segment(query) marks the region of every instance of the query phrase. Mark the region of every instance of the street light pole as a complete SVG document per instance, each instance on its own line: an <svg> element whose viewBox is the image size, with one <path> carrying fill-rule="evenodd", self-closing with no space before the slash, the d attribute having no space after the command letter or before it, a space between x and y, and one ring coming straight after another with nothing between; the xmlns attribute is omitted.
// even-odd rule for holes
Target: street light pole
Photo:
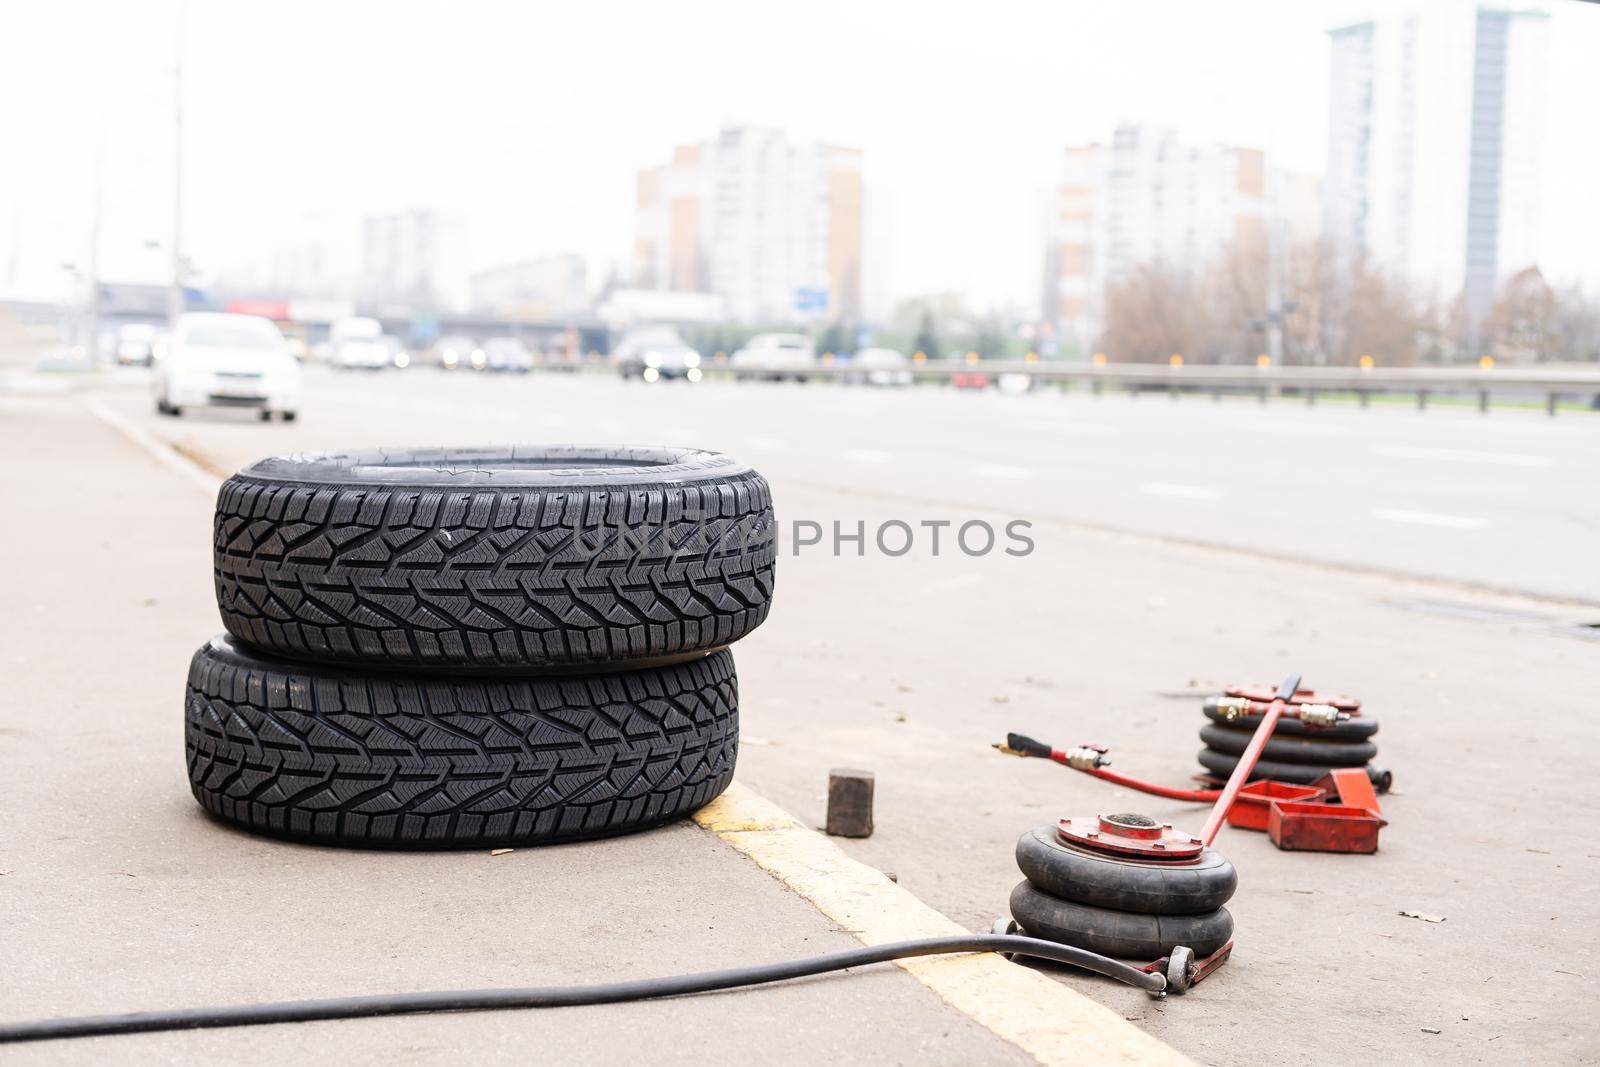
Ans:
<svg viewBox="0 0 1600 1067"><path fill-rule="evenodd" d="M1281 204L1273 204L1266 228L1267 237L1266 264L1266 288L1267 310L1266 317L1267 353L1273 367L1283 366L1284 314L1282 299L1280 273L1283 265L1283 235L1281 229L1284 210Z"/></svg>
<svg viewBox="0 0 1600 1067"><path fill-rule="evenodd" d="M103 190L103 164L107 122L103 111L97 127L93 162L87 288L84 329L85 335L83 346L88 366L98 366L100 356L99 343L99 277Z"/></svg>
<svg viewBox="0 0 1600 1067"><path fill-rule="evenodd" d="M183 72L188 0L179 0L175 40L173 101L172 224L170 245L171 269L168 297L168 315L172 326L185 309L184 284L185 269L182 242L183 172Z"/></svg>

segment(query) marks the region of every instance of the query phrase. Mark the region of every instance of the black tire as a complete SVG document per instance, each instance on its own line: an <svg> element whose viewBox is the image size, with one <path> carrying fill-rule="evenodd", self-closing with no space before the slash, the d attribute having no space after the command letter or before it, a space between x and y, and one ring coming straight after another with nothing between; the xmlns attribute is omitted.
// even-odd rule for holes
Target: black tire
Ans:
<svg viewBox="0 0 1600 1067"><path fill-rule="evenodd" d="M1149 962L1170 954L1176 947L1187 946L1198 956L1210 955L1230 939L1234 922L1225 907L1199 915L1150 915L1089 906L1053 897L1024 880L1013 889L1009 901L1010 913L1026 935L1079 947L1108 956Z"/></svg>
<svg viewBox="0 0 1600 1067"><path fill-rule="evenodd" d="M1266 778L1296 784L1313 784L1334 768L1324 765L1299 764L1259 759L1250 777L1251 781ZM1239 757L1205 748L1199 751L1198 760L1207 771L1218 777L1227 778L1237 764ZM1362 766L1378 793L1387 793L1392 783L1392 774L1385 769L1368 764Z"/></svg>
<svg viewBox="0 0 1600 1067"><path fill-rule="evenodd" d="M769 613L777 540L769 489L761 475L725 455L688 449L520 446L493 450L405 450L283 456L262 460L228 479L219 491L214 532L215 582L222 619L229 632L254 646L292 657L358 665L526 669L660 661L723 647L755 629Z"/></svg>
<svg viewBox="0 0 1600 1067"><path fill-rule="evenodd" d="M1361 766L1376 756L1378 747L1370 741L1321 740L1308 737L1280 737L1275 734L1267 740L1262 752L1263 758L1279 762L1340 767ZM1234 755L1242 754L1253 737L1253 731L1227 728L1219 725L1206 724L1200 728L1199 737L1212 750Z"/></svg>
<svg viewBox="0 0 1600 1067"><path fill-rule="evenodd" d="M1192 915L1214 911L1229 900L1237 888L1237 875L1230 861L1211 848L1203 851L1197 863L1190 865L1129 862L1109 859L1062 843L1052 827L1045 826L1024 833L1016 846L1016 860L1025 878L1040 891L1059 898L1099 907L1157 915Z"/></svg>
<svg viewBox="0 0 1600 1067"><path fill-rule="evenodd" d="M1365 740L1378 733L1379 725L1377 720L1358 718L1347 720L1328 727L1308 726L1298 718L1281 717L1274 731L1274 736L1304 736L1338 740ZM1204 702L1203 711L1207 718L1222 725L1231 725L1237 728L1252 728L1260 717L1254 717L1230 721L1217 710L1215 697Z"/></svg>
<svg viewBox="0 0 1600 1067"><path fill-rule="evenodd" d="M559 677L398 674L295 664L263 658L219 636L192 657L186 696L186 750L193 794L207 812L250 830L300 841L393 848L449 848L539 844L613 835L650 827L687 815L720 794L732 779L738 748L737 686L731 653L725 650L684 664L605 674Z"/></svg>

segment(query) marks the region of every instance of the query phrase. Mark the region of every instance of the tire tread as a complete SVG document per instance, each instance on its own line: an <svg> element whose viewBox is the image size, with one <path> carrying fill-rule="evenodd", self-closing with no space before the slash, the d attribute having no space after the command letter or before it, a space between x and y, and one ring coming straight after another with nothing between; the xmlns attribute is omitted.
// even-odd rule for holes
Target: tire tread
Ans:
<svg viewBox="0 0 1600 1067"><path fill-rule="evenodd" d="M738 751L737 684L730 652L720 651L690 662L614 673L541 678L458 675L420 676L292 664L255 656L220 638L199 650L191 661L186 692L185 736L191 791L209 813L252 830L297 840L385 847L475 847L498 844L538 844L624 833L687 815L720 794L731 781Z"/></svg>

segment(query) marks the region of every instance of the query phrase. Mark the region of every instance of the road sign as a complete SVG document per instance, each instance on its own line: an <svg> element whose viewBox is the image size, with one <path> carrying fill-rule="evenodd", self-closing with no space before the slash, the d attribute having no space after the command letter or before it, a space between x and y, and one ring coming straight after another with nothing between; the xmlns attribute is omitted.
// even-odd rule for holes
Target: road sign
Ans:
<svg viewBox="0 0 1600 1067"><path fill-rule="evenodd" d="M800 287L795 290L794 306L796 311L825 311L828 306L828 293L825 288L807 287Z"/></svg>

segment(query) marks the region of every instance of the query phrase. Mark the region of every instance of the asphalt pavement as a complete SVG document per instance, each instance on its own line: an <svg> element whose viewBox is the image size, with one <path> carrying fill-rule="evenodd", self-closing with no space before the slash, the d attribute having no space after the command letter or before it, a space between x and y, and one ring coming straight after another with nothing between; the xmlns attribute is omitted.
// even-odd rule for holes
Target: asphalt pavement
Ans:
<svg viewBox="0 0 1600 1067"><path fill-rule="evenodd" d="M1017 396L924 387L908 390L767 383L625 383L600 374L541 374L523 378L417 371L345 376L314 367L308 379L305 422L294 431L254 426L232 411L175 423L165 431L238 445L244 455L258 442L391 443L396 436L429 441L465 435L486 440L629 440L687 443L734 452L786 481L836 493L870 493L915 509L987 507L1021 517L1070 521L1100 528L1241 548L1259 553L1600 605L1600 414L1568 413L1554 419L1526 410L1413 409L1246 399L1036 393ZM120 398L134 411L146 405L142 393Z"/></svg>
<svg viewBox="0 0 1600 1067"><path fill-rule="evenodd" d="M219 628L210 576L210 499L71 401L0 399L0 436L22 461L0 465L0 551L9 562L0 632L7 696L0 725L0 780L5 781L0 864L0 1020L422 990L590 983L711 970L858 947L858 941L724 843L687 822L630 837L546 848L433 854L316 848L254 837L208 818L190 797L183 758L182 693L189 655ZM143 1035L4 1047L0 1062L25 1063L531 1062L693 1064L747 1062L1024 1063L1032 1061L899 970L877 966L854 974L681 1000L541 1011L497 1012Z"/></svg>
<svg viewBox="0 0 1600 1067"><path fill-rule="evenodd" d="M1493 1063L1600 1056L1585 1016L1593 970L1578 951L1600 935L1599 853L1574 832L1600 814L1590 783L1600 744L1591 687L1600 650L1586 623L1600 622L1595 550L1598 422L1583 416L1488 415L1186 400L993 395L722 383L650 387L599 376L339 375L313 369L302 422L261 424L237 412L162 420L135 389L94 396L114 417L223 473L271 451L378 444L567 440L687 443L735 452L769 475L787 538L772 620L737 648L744 719L739 781L805 820L820 824L828 768L859 765L878 773L878 832L844 848L968 929L987 929L1018 877L1010 852L1020 832L1064 815L1133 808L1183 825L1201 822L1201 810L1130 794L1043 762L1003 758L988 746L1013 729L1057 743L1110 743L1119 770L1179 784L1195 771L1200 694L1224 681L1302 671L1312 685L1357 693L1380 723L1380 758L1397 776L1380 853L1361 858L1278 852L1261 836L1226 830L1218 845L1240 868L1235 959L1186 998L1157 1004L1085 975L1057 975L1200 1062L1458 1059ZM142 481L118 485L141 509L100 542L135 565L120 580L201 570L167 612L118 621L136 674L75 678L68 652L18 665L38 702L64 691L105 743L107 708L125 703L176 745L179 665L215 619L198 550L171 533L199 521ZM51 648L88 617L83 580L47 562L36 568L27 612L12 619L14 645ZM63 440L9 423L76 477L92 479L105 428L86 418ZM176 756L158 781L116 798L114 826L187 802ZM949 536L974 521L999 531L1023 519L1032 551L967 554ZM739 950L770 947L741 894L758 891L732 882L714 891L734 905ZM35 968L64 945L84 967L96 950L59 929L27 956ZM321 851L261 845L272 857L241 880ZM676 928L671 908L651 910L651 938ZM74 833L106 836L105 815L88 812ZM48 859L72 869L73 833ZM195 840L169 838L162 850L190 856ZM946 1059L908 1045L899 1059ZM992 1062L978 1046L948 1058ZM1400 916L1402 909L1445 917L1437 924ZM877 1058L888 1042L841 1058ZM351 876L327 874L329 896ZM347 976L355 962L319 964Z"/></svg>

